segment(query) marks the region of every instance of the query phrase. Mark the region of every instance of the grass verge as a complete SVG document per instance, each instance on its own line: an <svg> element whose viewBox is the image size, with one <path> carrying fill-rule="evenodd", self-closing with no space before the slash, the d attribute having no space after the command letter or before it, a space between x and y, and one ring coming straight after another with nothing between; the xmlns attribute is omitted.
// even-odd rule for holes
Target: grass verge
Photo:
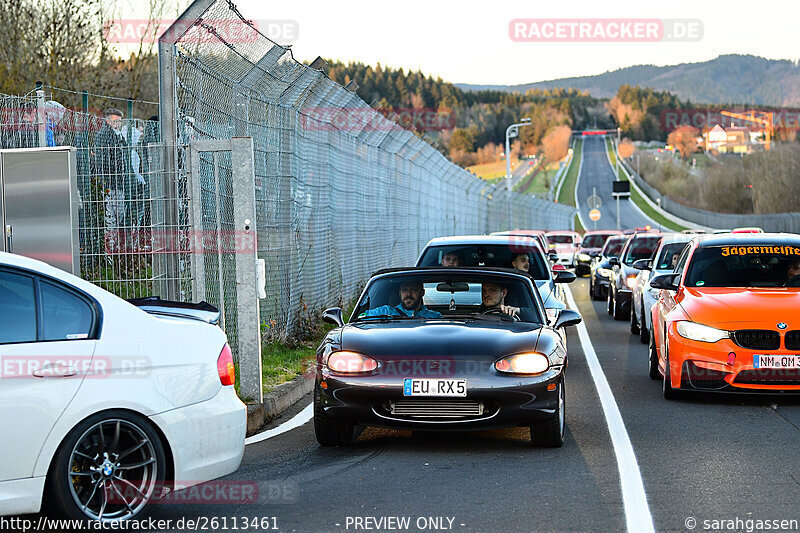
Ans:
<svg viewBox="0 0 800 533"><path fill-rule="evenodd" d="M264 393L268 392L281 384L293 380L296 376L301 375L314 366L317 348L329 331L335 328L333 324L322 323L314 334L302 339L288 342L274 341L262 344L262 380ZM347 320L355 306L355 300L343 309L343 317ZM317 317L313 319L321 322L321 318Z"/></svg>
<svg viewBox="0 0 800 533"><path fill-rule="evenodd" d="M651 206L635 188L631 187L631 199L646 215L663 228L673 231L679 232L688 228L680 225L668 219ZM610 139L606 137L606 147L613 169L616 161L616 154ZM622 167L618 179L628 181L628 176Z"/></svg>
<svg viewBox="0 0 800 533"><path fill-rule="evenodd" d="M582 152L582 147L583 139L577 139L573 149L573 153L571 163L563 182L557 201L559 203L575 207L575 188L577 183L578 173L580 167Z"/></svg>

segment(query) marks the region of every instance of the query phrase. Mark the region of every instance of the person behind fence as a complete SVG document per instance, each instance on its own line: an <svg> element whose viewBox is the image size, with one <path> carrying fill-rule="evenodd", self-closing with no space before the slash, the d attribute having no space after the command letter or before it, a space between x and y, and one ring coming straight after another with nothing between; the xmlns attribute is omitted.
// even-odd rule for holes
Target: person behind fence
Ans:
<svg viewBox="0 0 800 533"><path fill-rule="evenodd" d="M139 147L143 134L138 125L133 125L129 128L125 127L121 128L121 134L130 147L130 161L132 173L135 178L126 189L126 218L131 224L134 233L138 236L138 230L142 224L144 213L144 193L146 182L142 174L142 162L139 152ZM127 243L130 245L136 245L137 238L134 238L132 243ZM127 136L129 129L131 133L131 140Z"/></svg>
<svg viewBox="0 0 800 533"><path fill-rule="evenodd" d="M153 115L145 122L144 131L139 143L139 151L141 155L141 173L145 182L143 186L143 196L144 200L143 204L142 227L149 227L151 223L150 203L149 201L153 174L157 172L159 168L159 149L158 145L160 136L159 133L159 120L157 115Z"/></svg>
<svg viewBox="0 0 800 533"><path fill-rule="evenodd" d="M103 113L104 121L101 128L95 135L92 150L92 170L102 184L105 192L104 204L105 208L105 224L106 228L105 239L106 253L120 252L125 246L125 232L128 222L126 218L126 196L129 196L129 179L132 174L129 160L128 145L121 133L122 120L123 114L119 109L109 108Z"/></svg>
<svg viewBox="0 0 800 533"><path fill-rule="evenodd" d="M29 102L21 102L12 123L7 125L4 128L2 139L0 146L5 149L20 148L40 148L37 115L37 109L35 105ZM51 147L55 145L55 141L52 122L47 118L45 121L45 146Z"/></svg>
<svg viewBox="0 0 800 533"><path fill-rule="evenodd" d="M384 315L389 316L431 318L442 318L441 313L427 309L422 300L425 292L422 282L416 281L408 281L402 283L399 288L400 303L394 306L384 305L364 312L359 315L359 318Z"/></svg>

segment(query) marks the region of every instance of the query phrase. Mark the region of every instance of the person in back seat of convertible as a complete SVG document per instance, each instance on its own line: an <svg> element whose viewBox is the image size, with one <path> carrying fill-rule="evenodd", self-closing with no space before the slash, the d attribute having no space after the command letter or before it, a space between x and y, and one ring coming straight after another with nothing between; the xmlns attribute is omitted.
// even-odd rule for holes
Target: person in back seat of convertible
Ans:
<svg viewBox="0 0 800 533"><path fill-rule="evenodd" d="M414 281L410 281L401 283L399 291L400 304L394 306L384 305L364 312L359 315L359 318L382 315L403 317L438 318L442 318L441 313L427 309L422 302L422 298L424 294L424 288L422 282Z"/></svg>

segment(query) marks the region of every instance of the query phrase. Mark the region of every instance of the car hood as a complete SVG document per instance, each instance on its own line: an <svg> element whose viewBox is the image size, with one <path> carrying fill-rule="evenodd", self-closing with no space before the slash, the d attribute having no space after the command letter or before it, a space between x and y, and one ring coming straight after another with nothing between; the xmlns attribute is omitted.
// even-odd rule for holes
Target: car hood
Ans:
<svg viewBox="0 0 800 533"><path fill-rule="evenodd" d="M346 325L341 332L341 348L386 360L408 358L452 357L460 361L493 361L503 356L536 349L542 329L542 325L526 323L434 319L430 320L401 320L380 323L359 323Z"/></svg>
<svg viewBox="0 0 800 533"><path fill-rule="evenodd" d="M800 288L775 287L775 288L685 288L679 302L681 306L692 321L715 327L730 329L735 325L750 324L762 324L765 329L774 329L779 322L786 322L790 329L800 329L800 316L793 310L800 307Z"/></svg>

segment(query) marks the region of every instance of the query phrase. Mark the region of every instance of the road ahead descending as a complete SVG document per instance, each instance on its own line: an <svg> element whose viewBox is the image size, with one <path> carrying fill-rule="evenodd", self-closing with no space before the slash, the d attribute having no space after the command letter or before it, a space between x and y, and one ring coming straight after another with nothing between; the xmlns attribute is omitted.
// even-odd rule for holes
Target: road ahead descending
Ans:
<svg viewBox="0 0 800 533"><path fill-rule="evenodd" d="M601 218L596 225L596 229L617 229L616 220L616 201L612 196L612 184L615 179L614 169L610 165L605 146L605 139L601 136L584 136L583 141L583 151L582 164L577 189L577 200L582 220L587 230L595 230L595 223L591 221L588 215L590 209L586 202L595 189L597 195L601 198L602 204L600 208ZM657 228L657 224L645 215L629 200L620 200L620 229L640 227L647 225Z"/></svg>
<svg viewBox="0 0 800 533"><path fill-rule="evenodd" d="M626 531L626 514L648 511L623 505L620 473L604 413L577 333L569 330L569 367L567 373L567 437L563 449L532 449L527 430L519 429L474 433L417 433L367 429L351 448L322 448L316 443L311 422L248 447L241 469L226 481L259 484L259 496L246 505L162 505L154 514L160 518L212 516L274 517L280 531L429 531L437 528L454 531ZM579 279L570 287L588 334L619 410L626 429L638 464L650 511L656 531L704 530L704 526L723 525L716 530L748 529L747 520L800 520L800 446L800 402L788 398L691 396L681 401L667 401L661 397L660 384L647 376L647 348L629 333L628 324L611 320L602 303L588 300L586 279ZM389 516L409 520L407 528L397 527ZM296 406L295 413L310 404L309 397Z"/></svg>

